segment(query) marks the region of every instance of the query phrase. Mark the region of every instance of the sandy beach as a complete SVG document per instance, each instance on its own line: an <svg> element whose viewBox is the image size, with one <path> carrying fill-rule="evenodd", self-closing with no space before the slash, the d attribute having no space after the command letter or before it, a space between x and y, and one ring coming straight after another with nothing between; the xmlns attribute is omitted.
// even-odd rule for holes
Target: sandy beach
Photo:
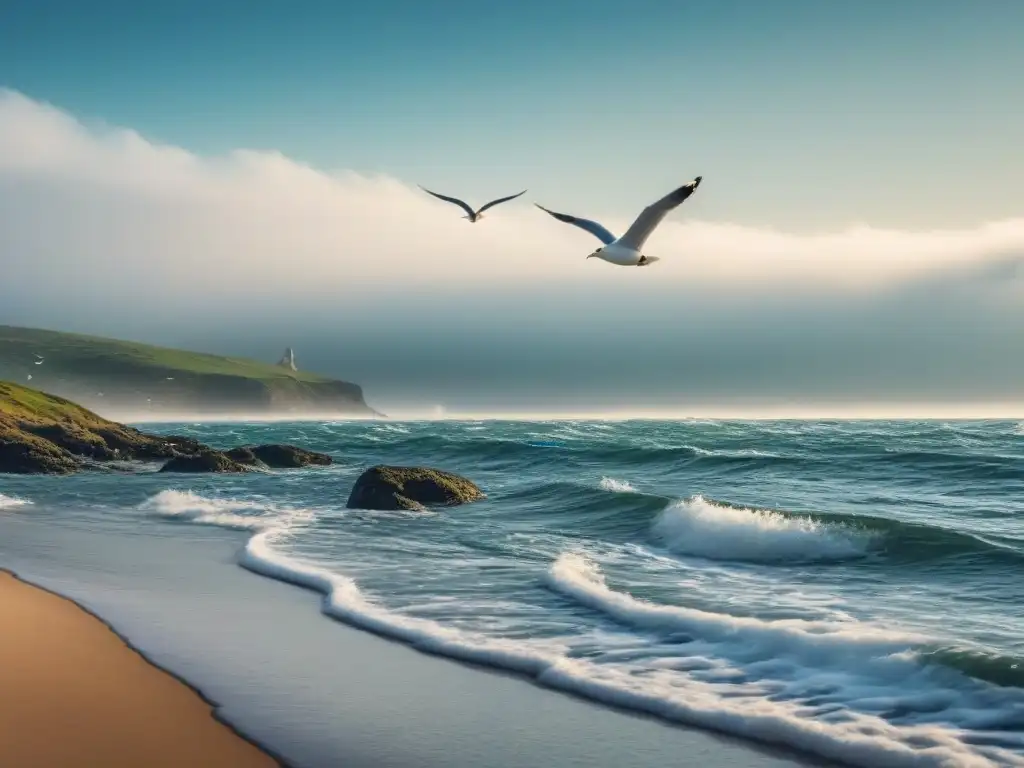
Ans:
<svg viewBox="0 0 1024 768"><path fill-rule="evenodd" d="M273 767L277 761L215 719L210 705L192 688L148 662L102 622L71 601L21 581L9 573L0 573L0 600L4 609L3 631L0 635L0 690L5 691L0 707L0 764L30 768L52 768L88 766L218 766Z"/></svg>

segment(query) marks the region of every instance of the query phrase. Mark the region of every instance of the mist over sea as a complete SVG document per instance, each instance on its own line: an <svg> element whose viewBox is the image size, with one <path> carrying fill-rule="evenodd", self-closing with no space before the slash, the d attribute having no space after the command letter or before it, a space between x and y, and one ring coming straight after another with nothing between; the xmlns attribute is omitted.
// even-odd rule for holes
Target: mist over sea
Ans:
<svg viewBox="0 0 1024 768"><path fill-rule="evenodd" d="M49 524L67 544L80 535L150 536L189 542L220 529L238 532L238 568L269 591L267 578L320 591L325 597L317 622L354 625L447 657L508 670L554 688L663 719L758 740L857 766L1024 766L1024 431L1013 421L459 421L147 424L146 430L193 436L216 446L287 441L334 455L332 468L234 476L172 476L141 468L137 474L6 478L0 484L0 535L13 536L14 525ZM462 473L485 489L487 500L464 507L420 512L386 513L344 509L349 488L362 469L377 463L430 465ZM146 588L146 572L110 574L126 593ZM45 564L49 548L21 548L23 562ZM312 617L319 609L298 587L293 593Z"/></svg>

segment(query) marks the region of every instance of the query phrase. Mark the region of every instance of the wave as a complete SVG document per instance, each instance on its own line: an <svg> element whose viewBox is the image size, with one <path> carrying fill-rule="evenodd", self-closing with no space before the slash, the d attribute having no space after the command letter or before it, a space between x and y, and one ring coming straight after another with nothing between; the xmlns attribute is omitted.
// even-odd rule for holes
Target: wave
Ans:
<svg viewBox="0 0 1024 768"><path fill-rule="evenodd" d="M1005 543L939 526L866 515L823 513L800 514L770 509L753 509L696 495L686 500L672 502L656 516L649 530L651 538L675 554L701 557L713 560L769 564L784 563L840 562L872 556L881 557L880 563L900 566L929 563L947 564L951 567L962 567L967 560L1019 565L1024 559L1024 552L1012 542Z"/></svg>
<svg viewBox="0 0 1024 768"><path fill-rule="evenodd" d="M755 562L832 561L862 557L867 554L872 538L837 524L828 524L806 516L785 515L776 511L740 508L719 504L698 495L668 506L656 519L650 528L653 537L675 553L724 560L739 560Z"/></svg>
<svg viewBox="0 0 1024 768"><path fill-rule="evenodd" d="M502 497L503 506L493 514L499 517L507 513L516 519L536 518L580 537L604 537L621 541L644 535L652 519L672 500L668 497L639 491L629 483L610 478L604 478L597 483L556 481L529 485L505 492Z"/></svg>
<svg viewBox="0 0 1024 768"><path fill-rule="evenodd" d="M571 552L559 556L546 577L550 588L630 629L659 634L656 649L660 656L653 674L631 675L627 698L646 711L767 741L782 743L852 765L921 766L959 766L1024 765L1024 757L997 747L981 747L968 729L1013 728L1024 705L1024 690L993 688L961 674L955 681L935 680L934 669L915 653L927 639L915 635L892 632L859 623L794 620L766 621L648 602L609 588L599 568L582 554ZM1019 750L1024 744L1021 734L1005 734L1001 741ZM665 652L666 642L681 648L674 655Z"/></svg>
<svg viewBox="0 0 1024 768"><path fill-rule="evenodd" d="M887 765L895 768L957 766L984 768L998 764L1024 766L1024 759L997 748L974 747L957 739L953 732L940 726L897 727L874 715L851 713L843 720L809 720L801 705L759 697L745 700L718 695L713 686L696 680L682 687L592 661L570 658L558 643L495 638L444 625L429 619L406 616L389 610L364 596L354 580L314 564L299 562L272 547L281 532L264 531L249 540L240 563L256 573L320 592L324 596L322 611L330 617L409 644L425 652L517 672L548 686L603 702L653 714L669 720L701 726L765 742L784 745L857 766ZM895 641L885 640L886 648Z"/></svg>
<svg viewBox="0 0 1024 768"><path fill-rule="evenodd" d="M0 493L0 509L5 509L28 505L34 503L28 500L16 497L11 497Z"/></svg>
<svg viewBox="0 0 1024 768"><path fill-rule="evenodd" d="M678 606L656 604L637 600L630 595L615 592L608 588L598 566L581 554L570 551L560 556L547 574L547 583L553 589L628 626L648 630L679 632L708 641L739 643L759 647L766 656L797 654L810 658L819 658L830 646L839 645L844 652L851 642L875 653L897 653L927 641L926 637L909 633L892 632L847 622L810 621L802 619L785 619L768 622L752 617L737 617Z"/></svg>
<svg viewBox="0 0 1024 768"><path fill-rule="evenodd" d="M1024 705L1024 692L988 687L961 674L955 684L936 685L925 657L928 639L911 634L887 631L853 621L764 620L646 602L609 588L597 566L578 553L564 553L552 563L544 578L548 588L611 619L630 632L636 656L650 662L644 667L610 651L593 658L575 657L569 639L515 639L476 632L393 611L364 594L355 580L316 563L302 561L283 552L296 530L294 523L310 517L304 510L287 510L263 501L205 497L188 491L163 490L139 506L145 511L194 523L255 530L241 554L240 565L253 572L322 593L322 611L329 617L407 643L421 651L516 672L546 686L675 721L789 747L854 766L886 765L900 768L1024 766L1024 758L993 744L972 743L971 718L997 724ZM1022 740L1011 734L1002 740L1015 748L1024 747Z"/></svg>
<svg viewBox="0 0 1024 768"><path fill-rule="evenodd" d="M311 514L304 510L281 509L272 504L229 498L209 498L187 491L168 489L160 492L139 505L140 510L171 519L183 519L194 523L241 530L264 530L281 528L302 519L311 519Z"/></svg>
<svg viewBox="0 0 1024 768"><path fill-rule="evenodd" d="M937 525L868 515L821 512L796 513L764 508L752 508L698 495L683 500L638 489L632 484L606 476L595 485L561 481L534 484L503 492L504 507L517 519L537 517L583 538L604 537L617 541L648 538L676 554L715 560L767 564L787 563L835 563L866 558L881 566L923 565L958 568L971 563L1021 566L1024 561L1024 551L1013 541L1004 542Z"/></svg>
<svg viewBox="0 0 1024 768"><path fill-rule="evenodd" d="M378 429L349 437L346 442L346 449L379 452L385 447L389 454L412 458L420 456L441 457L450 461L513 462L527 466L547 464L556 453L560 460L614 463L629 466L690 463L704 467L742 470L783 463L814 462L809 458L781 455L758 449L715 449L686 445L663 445L647 440L640 441L626 436L613 436L606 430L576 432L562 428L551 434L531 433L513 436L480 435L469 429L438 434L408 434L398 430Z"/></svg>
<svg viewBox="0 0 1024 768"><path fill-rule="evenodd" d="M616 493L636 493L636 488L627 481L623 481L608 477L603 477L599 483L599 487L603 490Z"/></svg>
<svg viewBox="0 0 1024 768"><path fill-rule="evenodd" d="M879 453L861 459L867 464L883 464L890 468L898 466L920 470L942 471L948 477L971 480L1024 480L1024 456L1004 455L992 453L979 454L963 451L911 449L890 446Z"/></svg>
<svg viewBox="0 0 1024 768"><path fill-rule="evenodd" d="M944 665L968 675L973 678L986 681L1001 686L1024 688L1024 659L995 653L980 649L948 647L922 651L918 655L922 661ZM1020 712L1015 728L1024 729L1024 712Z"/></svg>

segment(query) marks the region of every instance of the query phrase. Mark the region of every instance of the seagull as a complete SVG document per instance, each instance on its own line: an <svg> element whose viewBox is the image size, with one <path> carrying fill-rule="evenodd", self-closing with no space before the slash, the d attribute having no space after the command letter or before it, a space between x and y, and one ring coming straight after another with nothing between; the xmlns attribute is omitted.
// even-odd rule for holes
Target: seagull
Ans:
<svg viewBox="0 0 1024 768"><path fill-rule="evenodd" d="M488 209L501 203L509 201L525 194L526 190L514 195L497 199L487 203L475 212L468 204L461 200L453 197L449 197L429 190L421 186L420 189L437 198L457 205L467 212L467 216L462 217L468 219L471 223L475 223L484 217L483 212Z"/></svg>
<svg viewBox="0 0 1024 768"><path fill-rule="evenodd" d="M617 238L599 223L566 214L557 213L535 203L536 206L558 220L578 227L596 236L605 244L586 258L597 257L610 263L623 266L648 266L660 258L641 254L644 243L669 212L677 207L691 195L701 183L702 177L698 175L693 181L680 187L644 209L622 237Z"/></svg>
<svg viewBox="0 0 1024 768"><path fill-rule="evenodd" d="M34 364L39 365L43 364L45 358L37 354L33 354L37 359Z"/></svg>
<svg viewBox="0 0 1024 768"><path fill-rule="evenodd" d="M33 377L31 374L28 374L27 376L27 380L31 381Z"/></svg>

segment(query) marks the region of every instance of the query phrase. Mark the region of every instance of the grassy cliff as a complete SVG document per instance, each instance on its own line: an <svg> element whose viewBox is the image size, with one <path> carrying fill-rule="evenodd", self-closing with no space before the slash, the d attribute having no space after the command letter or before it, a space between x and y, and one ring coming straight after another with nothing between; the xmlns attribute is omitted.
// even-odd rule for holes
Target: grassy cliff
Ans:
<svg viewBox="0 0 1024 768"><path fill-rule="evenodd" d="M103 418L72 402L9 382L0 381L0 472L62 474L74 472L81 467L83 460L106 461L123 458L165 458L175 455L166 438L155 438Z"/></svg>
<svg viewBox="0 0 1024 768"><path fill-rule="evenodd" d="M105 338L0 325L0 377L81 403L87 407L112 416L132 417L183 414L254 415L373 415L358 385L253 360L217 356Z"/></svg>
<svg viewBox="0 0 1024 768"><path fill-rule="evenodd" d="M0 474L69 474L84 469L99 471L133 471L127 462L163 462L162 472L242 472L330 465L331 456L288 445L237 446L226 451L217 450L188 437L148 435L137 429L108 420L68 400L10 382L0 381Z"/></svg>

